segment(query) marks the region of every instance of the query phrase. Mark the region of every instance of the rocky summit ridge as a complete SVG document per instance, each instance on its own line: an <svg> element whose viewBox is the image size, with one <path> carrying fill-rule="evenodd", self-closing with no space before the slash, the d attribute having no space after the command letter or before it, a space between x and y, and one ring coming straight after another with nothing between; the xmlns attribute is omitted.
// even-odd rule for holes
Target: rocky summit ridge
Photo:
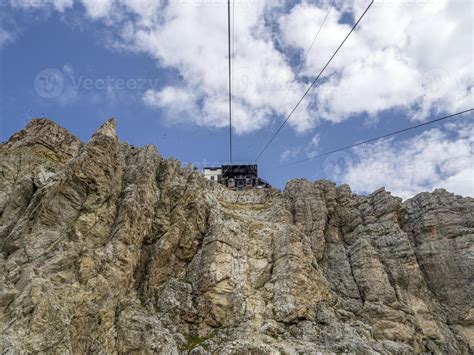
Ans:
<svg viewBox="0 0 474 355"><path fill-rule="evenodd" d="M406 353L473 354L474 341L474 199L457 196L441 189L404 201L381 189L368 196L353 195L349 186L323 181L291 180L283 192L263 189L236 193L203 178L200 173L172 159L163 159L153 145L137 148L117 140L114 120L107 121L85 144L49 119L36 119L0 146L0 352L8 354L32 353L75 354L95 353L228 354Z"/></svg>

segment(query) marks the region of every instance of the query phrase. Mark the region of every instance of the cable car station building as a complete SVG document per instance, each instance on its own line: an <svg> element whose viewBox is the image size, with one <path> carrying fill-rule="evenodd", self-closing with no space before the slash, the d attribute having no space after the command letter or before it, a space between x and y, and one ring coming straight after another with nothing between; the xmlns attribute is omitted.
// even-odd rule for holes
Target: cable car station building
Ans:
<svg viewBox="0 0 474 355"><path fill-rule="evenodd" d="M209 180L217 182L232 190L241 191L256 188L271 188L271 185L263 179L258 177L258 165L224 165L220 167L208 167L204 168L204 177Z"/></svg>

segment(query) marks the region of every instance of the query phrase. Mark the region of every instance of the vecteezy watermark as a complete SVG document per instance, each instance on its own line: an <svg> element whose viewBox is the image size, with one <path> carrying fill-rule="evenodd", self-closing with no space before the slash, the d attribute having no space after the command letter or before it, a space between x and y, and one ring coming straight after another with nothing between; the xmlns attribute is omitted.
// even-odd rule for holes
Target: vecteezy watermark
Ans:
<svg viewBox="0 0 474 355"><path fill-rule="evenodd" d="M64 89L64 77L61 71L55 68L49 68L43 70L36 75L34 82L34 88L38 95L44 98L49 99L58 98L56 97L60 96Z"/></svg>
<svg viewBox="0 0 474 355"><path fill-rule="evenodd" d="M161 81L161 78L116 78L109 76L102 78L94 78L82 76L76 76L72 73L66 70L62 71L56 68L49 68L43 70L37 74L34 80L34 86L35 90L40 97L47 99L52 99L57 98L68 89L72 89L76 92L83 91L115 91L120 90L135 91L145 91L149 89L157 89Z"/></svg>
<svg viewBox="0 0 474 355"><path fill-rule="evenodd" d="M98 78L94 79L81 76L75 77L71 76L71 82L75 90L83 89L86 90L107 90L111 89L120 90L140 90L144 91L148 89L156 89L161 79L155 78L154 79L148 78L130 78L126 79L122 78L114 78L110 76L106 76L105 78Z"/></svg>

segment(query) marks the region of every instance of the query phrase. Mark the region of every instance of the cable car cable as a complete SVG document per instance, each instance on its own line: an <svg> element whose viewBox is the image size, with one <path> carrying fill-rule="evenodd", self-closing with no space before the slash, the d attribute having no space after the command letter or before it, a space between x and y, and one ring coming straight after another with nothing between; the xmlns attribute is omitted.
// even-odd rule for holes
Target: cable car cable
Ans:
<svg viewBox="0 0 474 355"><path fill-rule="evenodd" d="M371 1L371 2L362 14L341 43L311 84L297 103L281 125L274 134L262 150L254 160L256 162L263 154L292 116L293 114L307 95L322 75L333 59L342 47L346 41L356 28L365 15L374 3L374 0Z"/></svg>

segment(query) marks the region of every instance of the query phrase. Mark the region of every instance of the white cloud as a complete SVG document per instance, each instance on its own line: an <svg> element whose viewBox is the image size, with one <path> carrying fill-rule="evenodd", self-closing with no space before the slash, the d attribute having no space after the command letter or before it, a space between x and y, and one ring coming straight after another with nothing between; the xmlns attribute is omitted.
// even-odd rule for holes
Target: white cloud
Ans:
<svg viewBox="0 0 474 355"><path fill-rule="evenodd" d="M147 53L160 61L163 66L178 69L187 85L188 90L192 90L196 99L202 102L202 106L193 119L198 124L224 128L228 123L227 90L228 86L227 69L227 37L226 6L225 2L204 3L195 5L174 3L164 9L160 23L149 29L129 22L123 34L129 48ZM287 65L285 56L276 50L271 39L271 30L264 26L265 1L236 6L236 20L234 74L234 124L236 133L247 133L261 128L267 124L275 111L283 116L288 108L280 106L279 98L283 97L286 89L286 83L293 78L292 69ZM295 122L300 122L305 129L311 127L305 105L295 118ZM303 90L297 84L295 89L289 96L294 102Z"/></svg>
<svg viewBox="0 0 474 355"><path fill-rule="evenodd" d="M160 8L161 2L160 0L121 0L123 5L129 10L135 14L139 16L139 20L141 25L147 26L151 26L157 17L159 8Z"/></svg>
<svg viewBox="0 0 474 355"><path fill-rule="evenodd" d="M318 151L319 146L321 138L320 133L316 133L311 139L308 144L304 145L298 145L290 147L285 147L280 155L280 161L283 163L294 161L296 159L301 155L308 157L315 155Z"/></svg>
<svg viewBox="0 0 474 355"><path fill-rule="evenodd" d="M374 5L331 64L315 88L311 91L288 123L298 133L312 131L323 119L338 123L360 113L375 117L383 111L394 108L419 120L425 119L431 112L453 112L471 107L474 100L473 2L468 0L400 1L378 0ZM225 1L193 0L186 1L134 0L75 0L83 6L88 19L107 25L114 35L107 45L147 55L158 61L161 67L176 70L182 82L158 90L149 89L141 98L146 105L166 110L169 122L187 122L208 127L220 128L228 126L227 81L227 22ZM287 10L275 0L237 1L235 8L234 105L234 129L239 135L261 129L276 119L281 121L290 111L350 29L350 25L341 20L349 15L358 18L370 0L339 1L331 12L302 70L295 79L294 51L303 56L333 1L303 1ZM433 129L406 141L397 143L389 140L355 150L352 156L345 153L328 159L325 168L337 178L349 183L359 192L370 192L383 185L405 199L419 192L442 186L462 195L474 195L473 124L446 124L444 129ZM62 12L73 7L74 0L10 0L11 7L29 10L44 9ZM321 137L314 134L309 146L287 148L281 155L281 161L291 161L301 154L315 154ZM0 32L0 47L14 40L15 33L4 27ZM65 102L76 99L71 90L64 95ZM72 76L72 67L64 66L64 72ZM338 169L340 161L345 167ZM114 98L113 91L106 93Z"/></svg>
<svg viewBox="0 0 474 355"><path fill-rule="evenodd" d="M0 48L1 48L14 41L15 36L14 33L11 32L4 29L0 28Z"/></svg>
<svg viewBox="0 0 474 355"><path fill-rule="evenodd" d="M469 16L453 16L464 4L458 0L449 2L440 0L433 3L378 3L374 6L330 66L321 84L311 92L288 123L299 133L312 130L323 119L339 122L359 113L366 113L374 116L387 109L399 108L419 119L425 119L431 111L453 111L464 108L472 102L472 43L466 34L473 28ZM289 64L289 57L276 48L272 39L276 33L264 21L272 9L271 17L277 20L281 30L278 34L285 49L295 48L303 54L327 12L327 7L304 3L296 6L287 14L283 14L267 3L261 1L237 8L235 65L234 74L235 124L237 133L246 133L265 127L275 116L286 117L307 86L302 79L311 79L320 69L349 30L350 25L340 23L344 11L353 11L353 16L358 17L367 3L356 0L354 8L333 9L302 72L284 103L283 97L295 74ZM129 49L147 53L160 61L163 66L178 69L188 87L203 104L193 122L220 128L227 124L226 92L227 88L226 67L226 27L225 2L213 2L212 6L204 2L191 6L173 4L163 8L159 21L149 28L129 22L123 34ZM463 52L453 61L450 48ZM429 40L426 36L434 33L439 42Z"/></svg>
<svg viewBox="0 0 474 355"><path fill-rule="evenodd" d="M445 125L444 129L432 129L407 140L395 142L391 139L382 141L375 144L360 147L351 151L350 164L337 176L332 175L339 180L348 183L356 192L369 193L383 186L396 195L405 199L411 197L420 192L441 187L445 188L452 192L465 196L474 196L474 125L467 120L463 123Z"/></svg>
<svg viewBox="0 0 474 355"><path fill-rule="evenodd" d="M114 0L82 0L82 2L86 10L88 15L93 18L100 18L105 17L111 15L111 11Z"/></svg>
<svg viewBox="0 0 474 355"><path fill-rule="evenodd" d="M79 94L77 88L74 86L75 74L73 66L69 63L65 63L62 68L62 71L64 79L64 88L60 95L56 98L56 102L63 106L69 105L75 102L79 99Z"/></svg>
<svg viewBox="0 0 474 355"><path fill-rule="evenodd" d="M329 67L319 84L309 94L288 123L299 133L313 130L323 120L341 122L360 112L375 116L382 111L395 108L418 119L425 119L430 112L451 112L472 106L474 90L472 1L456 0L416 1L380 1L376 2ZM178 72L190 102L184 108L192 108L192 114L182 115L183 108L171 107L183 99L181 89L169 90L165 92L147 92L143 99L148 105L153 97L152 106L166 107L170 115L177 113L175 120L187 119L195 124L212 127L224 127L228 124L227 99L227 24L225 1L194 0L184 1L135 0L80 0L89 18L102 21L116 34L109 46L145 54L157 60L162 67L171 68ZM261 129L276 119L280 121L287 115L306 89L309 82L321 68L350 29L350 25L341 21L349 14L358 19L369 0L340 1L331 12L299 76L295 81L294 51L304 54L333 1L310 2L305 0L288 10L273 0L236 2L235 10L234 107L235 132L243 134ZM61 12L73 5L73 0L10 0L14 6L26 8L52 7ZM167 96L173 94L179 95L173 100ZM288 96L283 100L290 85Z"/></svg>
<svg viewBox="0 0 474 355"><path fill-rule="evenodd" d="M143 99L148 106L162 108L168 110L168 111L173 119L182 121L192 117L197 111L196 99L193 94L193 93L183 88L169 86L159 91L150 89L145 92Z"/></svg>
<svg viewBox="0 0 474 355"><path fill-rule="evenodd" d="M74 75L74 70L73 66L69 63L65 63L67 64L64 64L62 69L64 74L69 77L73 77Z"/></svg>
<svg viewBox="0 0 474 355"><path fill-rule="evenodd" d="M0 49L5 46L15 41L19 37L22 32L24 27L20 21L17 22L12 10L10 9L19 10L17 9L35 12L42 11L41 15L37 18L46 18L52 11L56 11L62 13L73 5L74 0L3 0L5 1L0 1L2 10L0 13ZM26 16L27 25L31 25L35 20L32 16Z"/></svg>
<svg viewBox="0 0 474 355"><path fill-rule="evenodd" d="M306 149L306 155L307 157L311 157L317 154L321 139L321 135L318 133L311 138L311 139Z"/></svg>
<svg viewBox="0 0 474 355"><path fill-rule="evenodd" d="M281 153L280 157L280 161L283 162L287 162L293 160L299 155L301 151L301 147L289 147L291 148L287 148Z"/></svg>
<svg viewBox="0 0 474 355"><path fill-rule="evenodd" d="M318 110L323 119L339 122L354 114L365 113L372 115L391 108L402 108L419 119L425 119L431 110L450 112L470 107L473 101L473 26L472 15L474 2L461 0L437 0L433 1L376 1L356 32L350 38L328 69L329 80L319 86L312 94L317 96ZM303 51L322 19L326 10L304 2L279 19L284 44ZM343 11L332 11L302 73L310 77L319 71L348 31L349 25L339 23ZM368 2L357 0L355 5L354 17L358 17Z"/></svg>
<svg viewBox="0 0 474 355"><path fill-rule="evenodd" d="M56 11L63 12L68 8L72 7L74 0L10 0L10 4L15 7L19 7L29 9L37 9L47 7L53 7Z"/></svg>
<svg viewBox="0 0 474 355"><path fill-rule="evenodd" d="M319 133L318 133L314 135L310 142L310 144L313 148L317 148L319 145L321 138Z"/></svg>

